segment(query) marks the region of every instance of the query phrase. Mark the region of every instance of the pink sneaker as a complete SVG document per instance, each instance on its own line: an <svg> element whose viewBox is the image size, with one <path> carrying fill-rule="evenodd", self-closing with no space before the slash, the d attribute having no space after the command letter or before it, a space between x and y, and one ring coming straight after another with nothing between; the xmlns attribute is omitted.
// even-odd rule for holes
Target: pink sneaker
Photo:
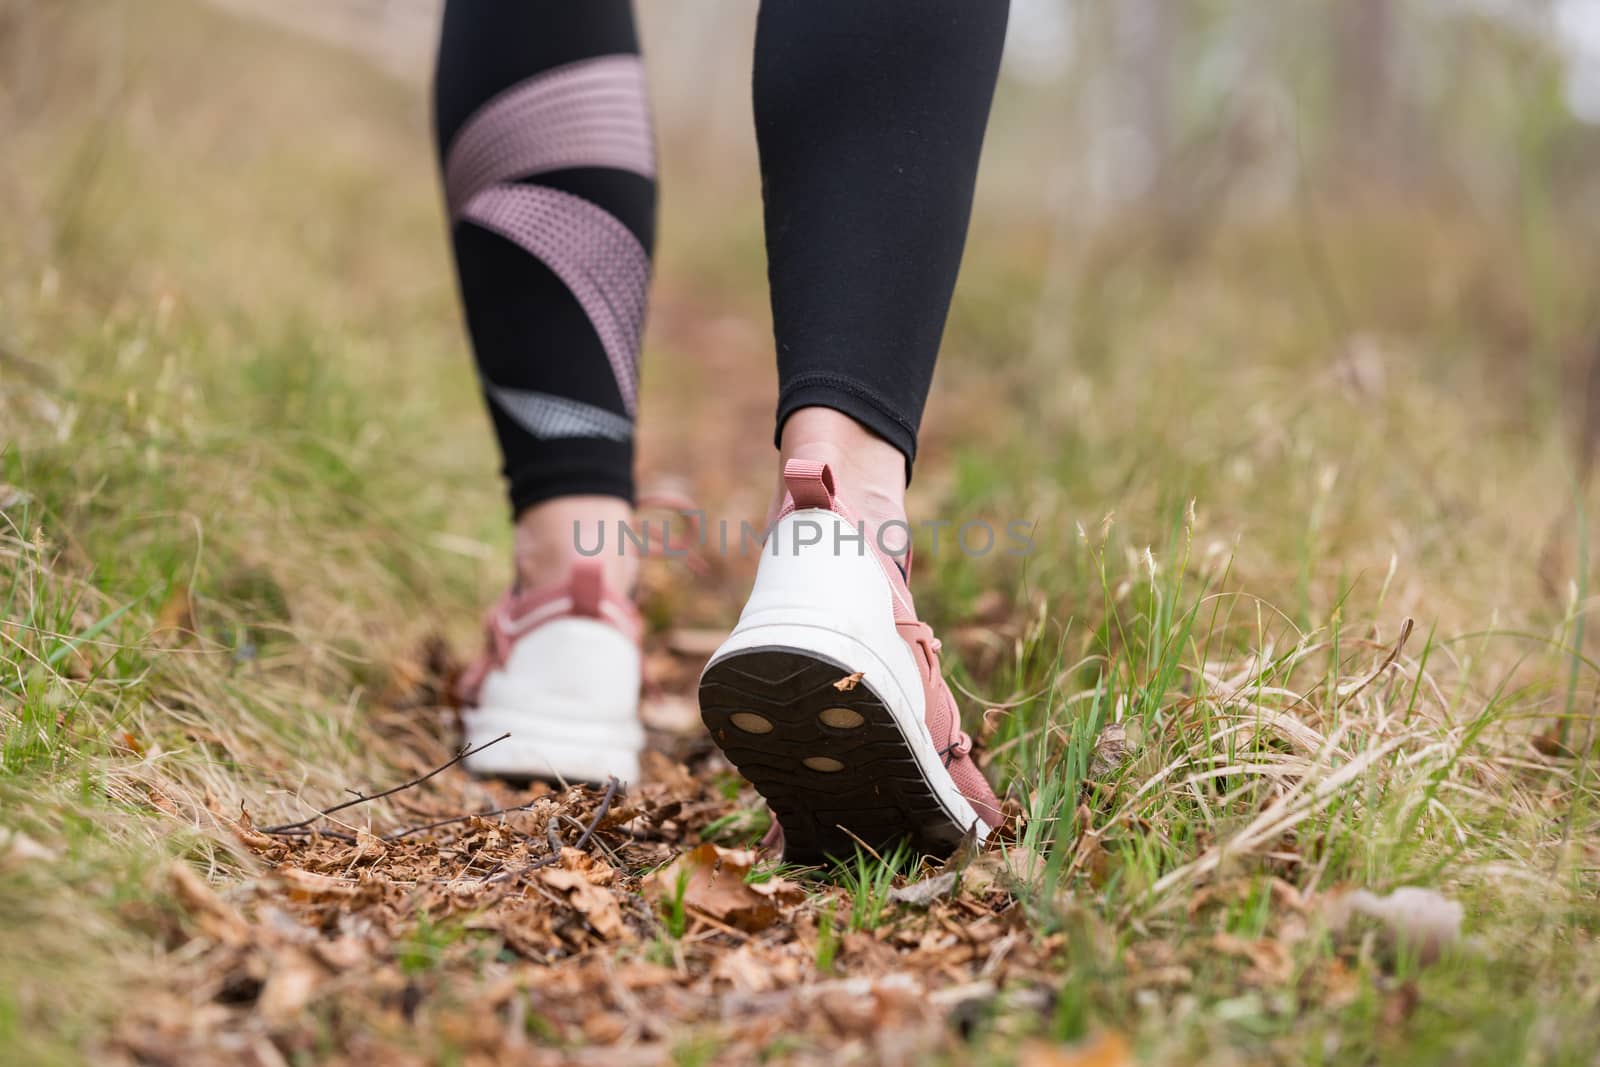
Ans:
<svg viewBox="0 0 1600 1067"><path fill-rule="evenodd" d="M509 732L511 736L466 759L465 764L474 774L602 783L612 775L623 781L637 781L644 734L639 719L641 619L630 599L606 588L599 560L578 560L563 585L507 594L487 616L487 651L462 677L458 686L465 743L477 746Z"/></svg>
<svg viewBox="0 0 1600 1067"><path fill-rule="evenodd" d="M783 829L786 859L807 864L851 854L858 839L877 850L906 838L921 853L946 855L972 827L981 840L1003 821L995 794L970 756L972 739L960 729L959 711L939 669L939 642L918 618L902 573L860 530L858 522L836 495L831 471L825 464L791 459L783 470L789 497L768 537L750 598L734 630L702 672L699 694L703 720L728 757L767 800Z"/></svg>

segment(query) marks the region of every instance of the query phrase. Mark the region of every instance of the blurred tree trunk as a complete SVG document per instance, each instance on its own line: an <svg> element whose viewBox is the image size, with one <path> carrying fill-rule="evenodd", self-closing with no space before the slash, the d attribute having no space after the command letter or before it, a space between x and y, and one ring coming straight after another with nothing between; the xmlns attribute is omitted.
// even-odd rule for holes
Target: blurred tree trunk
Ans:
<svg viewBox="0 0 1600 1067"><path fill-rule="evenodd" d="M1140 137L1148 153L1149 172L1153 175L1159 173L1170 157L1172 142L1172 112L1178 17L1180 5L1172 0L1122 0L1116 8L1121 94L1125 108L1123 119Z"/></svg>
<svg viewBox="0 0 1600 1067"><path fill-rule="evenodd" d="M1395 6L1392 0L1338 0L1332 7L1334 22L1334 83L1336 118L1341 149L1350 156L1381 159L1390 126L1393 88L1393 57L1395 30Z"/></svg>

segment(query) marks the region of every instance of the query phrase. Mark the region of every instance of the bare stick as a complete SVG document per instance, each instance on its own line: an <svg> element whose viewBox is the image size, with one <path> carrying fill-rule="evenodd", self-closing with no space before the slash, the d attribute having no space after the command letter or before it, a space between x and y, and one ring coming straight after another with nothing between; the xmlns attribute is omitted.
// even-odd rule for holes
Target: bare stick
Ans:
<svg viewBox="0 0 1600 1067"><path fill-rule="evenodd" d="M469 756L476 754L511 736L509 732L476 747L464 746L447 762L422 775L401 784L371 795L359 793L352 799L320 811L311 817L300 821L262 829L260 832L267 834L285 834L298 830L303 830L324 817L359 804L380 799L420 785Z"/></svg>
<svg viewBox="0 0 1600 1067"><path fill-rule="evenodd" d="M497 808L455 816L402 830L394 831L383 836L382 840L387 842L399 840L412 835L477 818L487 818L512 813L531 811L538 803L538 799L524 804Z"/></svg>
<svg viewBox="0 0 1600 1067"><path fill-rule="evenodd" d="M608 781L607 788L600 804L583 833L573 847L579 850L585 848L609 809L621 785L615 777L611 777Z"/></svg>
<svg viewBox="0 0 1600 1067"><path fill-rule="evenodd" d="M274 836L297 838L324 837L354 844L358 842L357 836L348 832L319 828L297 828L259 830L258 832Z"/></svg>
<svg viewBox="0 0 1600 1067"><path fill-rule="evenodd" d="M591 842L604 854L605 858L615 866L621 866L621 861L616 852L602 841L597 838ZM581 830L585 827L569 816L562 815L557 817L562 819Z"/></svg>
<svg viewBox="0 0 1600 1067"><path fill-rule="evenodd" d="M582 834L572 847L582 850L592 838L600 823L608 812L619 788L619 782L615 777L611 777L601 801ZM530 872L556 863L560 859L561 850L557 848L550 853L519 868L501 874L485 881L495 883L506 881L513 881Z"/></svg>

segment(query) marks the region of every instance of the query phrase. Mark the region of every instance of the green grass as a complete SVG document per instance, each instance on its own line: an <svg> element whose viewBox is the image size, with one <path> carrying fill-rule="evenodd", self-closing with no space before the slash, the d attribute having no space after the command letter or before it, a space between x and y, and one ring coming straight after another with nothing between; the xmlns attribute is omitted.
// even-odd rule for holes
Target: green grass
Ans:
<svg viewBox="0 0 1600 1067"><path fill-rule="evenodd" d="M991 153L913 491L915 515L1028 522L1036 548L1027 558L920 554L914 585L996 778L1025 815L1011 870L1029 937L1058 937L1045 1010L1008 995L984 1010L963 1059L1012 1064L1022 1043L1120 1030L1148 1062L1591 1064L1600 1032L1600 795L1595 770L1594 487L1575 484L1557 349L1592 326L1596 245L1541 185L1482 209L1448 187L1329 190L1310 234L1300 213L1218 212L1209 242L1185 258L1168 256L1142 217L1087 222L1064 282L1073 300L1034 307L1058 255L1045 203L996 193L1041 184L1004 132ZM418 89L383 80L341 54L181 3L155 3L118 23L73 5L19 24L60 76L15 88L29 121L8 134L0 231L0 769L0 1047L22 1063L91 1060L126 1004L165 989L183 922L164 873L174 859L196 864L225 886L252 867L214 813L303 816L301 800L386 777L369 710L388 663L439 631L464 650L503 575L508 539L492 449L456 317ZM722 425L764 442L767 402L711 408L731 385L695 323L732 323L726 337L766 336L753 178L730 210L725 184L666 183L662 280L646 368L646 419L665 420L656 456L711 455L709 506L737 509L766 490L767 457L695 446ZM1319 928L1315 902L1339 888L1434 887L1466 906L1466 942L1429 967ZM887 892L910 858L858 855L834 872L811 961L818 979L850 975L844 939L888 920ZM421 979L465 936L450 922L411 931L398 965ZM1348 321L1331 330L1305 260L1310 240L1335 277ZM765 831L763 813L740 809L700 829L704 839L747 844ZM1219 936L1282 945L1284 974L1265 982ZM671 967L690 925L680 895L649 958ZM697 128L667 130L668 177L699 165ZM698 1031L669 1043L678 1062L715 1062L723 1046ZM1528 119L1544 154L1529 180L1553 180L1544 112ZM49 858L5 858L16 832L46 847ZM100 70L121 71L116 93L85 92ZM1105 758L1110 725L1125 731L1126 753ZM727 622L734 600L693 608Z"/></svg>
<svg viewBox="0 0 1600 1067"><path fill-rule="evenodd" d="M740 847L747 847L757 844L767 832L771 822L770 815L763 806L758 808L738 808L709 822L700 832L702 840Z"/></svg>
<svg viewBox="0 0 1600 1067"><path fill-rule="evenodd" d="M397 962L403 974L412 976L424 974L440 965L448 948L461 942L466 932L458 923L431 921L425 914L419 921L410 937L396 944Z"/></svg>
<svg viewBox="0 0 1600 1067"><path fill-rule="evenodd" d="M662 917L663 925L668 936L675 940L681 939L687 931L688 917L685 902L685 896L692 872L689 868L683 868L677 875L672 895L662 902Z"/></svg>
<svg viewBox="0 0 1600 1067"><path fill-rule="evenodd" d="M869 852L858 845L852 858L838 861L828 874L831 881L843 889L849 900L850 908L845 930L853 932L875 930L887 918L891 903L889 893L912 865L913 857L908 847L903 843L883 855Z"/></svg>
<svg viewBox="0 0 1600 1067"><path fill-rule="evenodd" d="M817 934L814 955L814 964L818 973L826 975L833 973L840 945L840 932L835 919L836 903L833 899L828 899L817 912Z"/></svg>

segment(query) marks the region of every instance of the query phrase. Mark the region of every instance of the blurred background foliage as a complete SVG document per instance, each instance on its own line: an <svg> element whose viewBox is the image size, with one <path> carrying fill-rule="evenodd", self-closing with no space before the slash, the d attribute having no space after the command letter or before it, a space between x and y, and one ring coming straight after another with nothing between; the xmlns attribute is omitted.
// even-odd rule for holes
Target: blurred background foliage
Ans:
<svg viewBox="0 0 1600 1067"><path fill-rule="evenodd" d="M1220 261L1270 263L1263 287L1297 286L1296 307L1339 350L1371 334L1424 332L1441 341L1413 354L1434 374L1487 382L1503 398L1502 417L1525 425L1566 415L1579 419L1592 398L1600 303L1594 262L1600 227L1600 5L1593 0L1297 0L1268 4L1198 0L1017 0L980 190L971 257L951 349L982 334L986 359L1021 368L1017 380L1106 360L1105 323L1158 299L1193 267ZM91 227L139 243L141 219L93 217L93 185L119 138L172 135L139 88L151 53L102 40L100 49L62 49L59 24L93 21L75 32L137 41L144 22L181 34L165 5L38 3L0 1L0 51L8 74L0 85L0 190L10 215L8 257L62 264ZM724 283L759 316L759 215L749 206L757 191L747 83L754 2L640 5L664 155L663 275ZM271 24L330 42L419 86L428 74L439 0L217 0ZM278 145L219 116L202 135L212 153L235 153L241 166L268 151L326 152L327 144ZM184 79L189 93L223 93L222 68ZM417 93L405 101L421 155L425 96ZM1228 355L1271 364L1267 351ZM983 314L1003 320L963 329Z"/></svg>

